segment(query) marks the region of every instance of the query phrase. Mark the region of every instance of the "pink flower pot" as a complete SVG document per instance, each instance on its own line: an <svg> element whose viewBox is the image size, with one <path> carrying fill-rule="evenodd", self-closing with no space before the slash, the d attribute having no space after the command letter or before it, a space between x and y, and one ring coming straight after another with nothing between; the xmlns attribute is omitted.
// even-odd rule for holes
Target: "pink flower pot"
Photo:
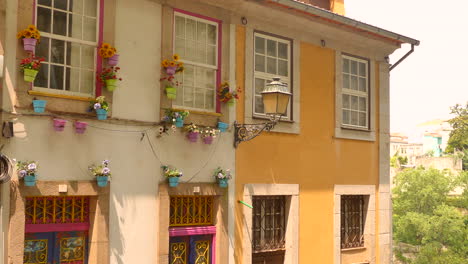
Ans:
<svg viewBox="0 0 468 264"><path fill-rule="evenodd" d="M168 66L166 69L166 73L169 75L174 75L176 72L177 67L175 66Z"/></svg>
<svg viewBox="0 0 468 264"><path fill-rule="evenodd" d="M37 43L37 39L33 38L23 38L23 43L24 49L25 51L34 53L35 51L35 47Z"/></svg>
<svg viewBox="0 0 468 264"><path fill-rule="evenodd" d="M55 132L56 131L64 131L65 126L67 121L62 119L53 119L54 124L53 124Z"/></svg>
<svg viewBox="0 0 468 264"><path fill-rule="evenodd" d="M198 134L200 133L196 132L189 132L187 136L187 138L188 138L190 142L197 142L198 138Z"/></svg>
<svg viewBox="0 0 468 264"><path fill-rule="evenodd" d="M212 144L213 140L213 136L206 136L208 137L204 137L203 140L205 144Z"/></svg>
<svg viewBox="0 0 468 264"><path fill-rule="evenodd" d="M74 126L75 124L75 129L76 133L81 134L83 134L84 133L86 129L88 124L86 122L76 121L75 120Z"/></svg>
<svg viewBox="0 0 468 264"><path fill-rule="evenodd" d="M112 57L108 58L108 61L107 62L109 66L116 66L118 63L119 59L119 55L117 54L113 55Z"/></svg>

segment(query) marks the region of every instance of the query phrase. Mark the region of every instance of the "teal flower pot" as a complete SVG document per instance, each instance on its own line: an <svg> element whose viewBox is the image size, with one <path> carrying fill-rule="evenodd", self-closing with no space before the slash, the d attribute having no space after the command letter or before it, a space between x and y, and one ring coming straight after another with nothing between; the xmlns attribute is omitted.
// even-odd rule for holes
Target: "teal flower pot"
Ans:
<svg viewBox="0 0 468 264"><path fill-rule="evenodd" d="M34 112L39 113L43 113L45 109L46 103L46 101L44 100L32 100L33 104Z"/></svg>
<svg viewBox="0 0 468 264"><path fill-rule="evenodd" d="M36 176L35 174L33 175L28 175L24 176L24 182L25 186L35 186L36 182Z"/></svg>
<svg viewBox="0 0 468 264"><path fill-rule="evenodd" d="M182 127L183 127L184 123L184 121L181 117L177 117L175 122L175 126L179 128Z"/></svg>
<svg viewBox="0 0 468 264"><path fill-rule="evenodd" d="M228 130L229 125L227 123L219 122L218 123L218 128L220 131L221 132L226 132L227 128Z"/></svg>
<svg viewBox="0 0 468 264"><path fill-rule="evenodd" d="M108 176L96 176L97 180L97 183L99 187L103 187L107 186L108 182Z"/></svg>
<svg viewBox="0 0 468 264"><path fill-rule="evenodd" d="M179 177L168 177L169 185L171 187L176 187L178 185L179 181Z"/></svg>
<svg viewBox="0 0 468 264"><path fill-rule="evenodd" d="M97 119L100 120L106 120L107 118L107 110L101 109L96 109Z"/></svg>
<svg viewBox="0 0 468 264"><path fill-rule="evenodd" d="M227 188L228 186L228 179L218 179L218 181L219 187L223 188Z"/></svg>

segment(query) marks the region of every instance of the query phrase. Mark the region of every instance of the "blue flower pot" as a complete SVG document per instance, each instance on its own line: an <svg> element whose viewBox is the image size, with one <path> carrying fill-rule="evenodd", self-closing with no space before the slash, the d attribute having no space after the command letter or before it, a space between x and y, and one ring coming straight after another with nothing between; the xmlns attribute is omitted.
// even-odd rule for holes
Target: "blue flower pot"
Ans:
<svg viewBox="0 0 468 264"><path fill-rule="evenodd" d="M103 187L107 186L108 182L108 176L96 176L97 180L97 183L99 187Z"/></svg>
<svg viewBox="0 0 468 264"><path fill-rule="evenodd" d="M226 132L227 128L228 130L229 125L227 123L219 122L218 123L218 129L222 132Z"/></svg>
<svg viewBox="0 0 468 264"><path fill-rule="evenodd" d="M34 112L39 113L43 113L45 109L46 103L46 101L44 100L33 100L33 104Z"/></svg>
<svg viewBox="0 0 468 264"><path fill-rule="evenodd" d="M177 117L175 122L175 126L179 128L182 127L183 127L184 123L184 119L180 118L182 117Z"/></svg>
<svg viewBox="0 0 468 264"><path fill-rule="evenodd" d="M219 187L224 188L228 187L228 179L218 179L218 181Z"/></svg>
<svg viewBox="0 0 468 264"><path fill-rule="evenodd" d="M27 175L25 176L24 177L24 182L25 186L35 186L36 182L36 175Z"/></svg>
<svg viewBox="0 0 468 264"><path fill-rule="evenodd" d="M171 187L176 187L178 185L179 181L179 177L168 177L169 185Z"/></svg>
<svg viewBox="0 0 468 264"><path fill-rule="evenodd" d="M97 119L100 120L106 120L107 118L107 110L101 109L96 109Z"/></svg>

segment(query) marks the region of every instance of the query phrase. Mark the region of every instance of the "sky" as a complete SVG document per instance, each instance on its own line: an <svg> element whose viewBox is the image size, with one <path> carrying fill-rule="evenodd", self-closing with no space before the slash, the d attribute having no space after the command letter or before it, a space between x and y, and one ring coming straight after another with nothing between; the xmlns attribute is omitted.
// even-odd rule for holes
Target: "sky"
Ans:
<svg viewBox="0 0 468 264"><path fill-rule="evenodd" d="M415 52L391 71L390 78L391 132L409 132L419 123L439 118L445 119L450 118L450 107L458 103L464 105L468 100L468 4L467 0L436 1L432 0L345 0L346 16L421 41L420 45L415 47ZM407 44L390 56L390 63L394 63L409 50L411 46Z"/></svg>

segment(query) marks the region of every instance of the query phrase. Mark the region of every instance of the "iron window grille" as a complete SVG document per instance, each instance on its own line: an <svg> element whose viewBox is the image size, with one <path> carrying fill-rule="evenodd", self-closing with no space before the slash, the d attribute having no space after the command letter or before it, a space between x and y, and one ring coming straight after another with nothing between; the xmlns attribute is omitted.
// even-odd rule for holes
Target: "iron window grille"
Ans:
<svg viewBox="0 0 468 264"><path fill-rule="evenodd" d="M344 249L360 247L364 247L364 226L365 222L364 195L342 195L341 198L341 248Z"/></svg>
<svg viewBox="0 0 468 264"><path fill-rule="evenodd" d="M170 196L170 220L169 224L171 227L178 226L213 225L213 204L214 200L213 196Z"/></svg>
<svg viewBox="0 0 468 264"><path fill-rule="evenodd" d="M253 196L253 224L252 231L253 235L252 248L253 253L277 250L285 250L285 207L286 201L285 196Z"/></svg>

